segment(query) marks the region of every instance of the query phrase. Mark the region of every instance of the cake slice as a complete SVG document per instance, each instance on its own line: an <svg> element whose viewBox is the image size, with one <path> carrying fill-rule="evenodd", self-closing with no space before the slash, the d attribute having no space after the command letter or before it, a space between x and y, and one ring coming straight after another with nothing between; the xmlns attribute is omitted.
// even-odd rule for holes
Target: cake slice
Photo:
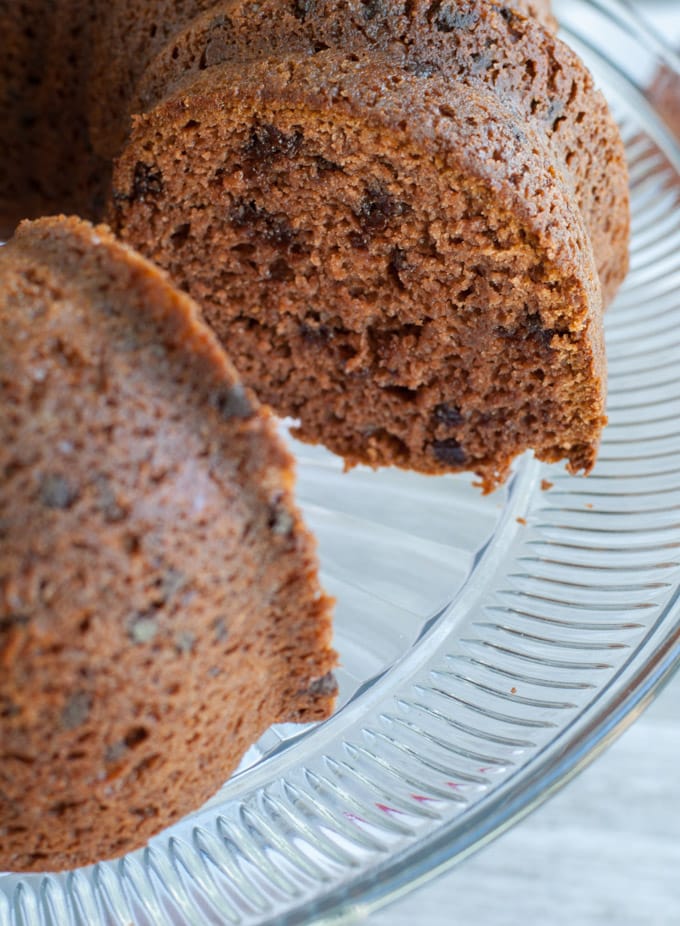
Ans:
<svg viewBox="0 0 680 926"><path fill-rule="evenodd" d="M210 324L232 351L244 380L280 414L298 419L301 439L323 443L351 464L395 465L428 473L473 470L488 490L506 478L512 459L529 448L545 461L567 460L571 472L591 470L603 427L606 385L601 313L626 273L629 212L623 145L605 104L578 58L537 23L492 2L410 3L407 8L376 5L375 16L364 17L361 2L318 2L308 13L283 10L277 19L268 0L254 6L234 0L227 20L195 19L190 41L170 43L139 84L142 111L115 169L110 219L121 235L163 266L199 301Z"/></svg>
<svg viewBox="0 0 680 926"><path fill-rule="evenodd" d="M187 297L176 292L165 276L112 237L108 230L73 219L53 218L22 224L13 240L0 251L0 474L0 870L27 871L67 869L116 856L142 845L151 835L199 806L225 781L247 748L274 722L320 720L331 712L334 696L330 603L319 587L314 543L293 503L293 462L276 435L271 416L240 383L229 361Z"/></svg>

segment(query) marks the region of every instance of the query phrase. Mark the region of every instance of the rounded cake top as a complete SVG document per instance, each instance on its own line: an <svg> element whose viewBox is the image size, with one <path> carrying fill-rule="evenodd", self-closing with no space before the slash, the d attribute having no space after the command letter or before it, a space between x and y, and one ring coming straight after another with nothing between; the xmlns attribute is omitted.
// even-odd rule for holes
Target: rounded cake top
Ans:
<svg viewBox="0 0 680 926"><path fill-rule="evenodd" d="M520 132L531 126L548 146L558 169L583 215L594 250L605 303L609 303L626 273L629 213L625 158L618 130L588 70L576 53L536 20L492 0L460 0L432 3L427 0L410 0L405 4L367 3L363 0L317 0L313 3L280 3L276 0L225 0L178 30L143 71L129 106L132 113L148 113L172 96L190 96L204 85L203 77L219 69L223 65L241 66L244 77L257 60L279 60L293 54L323 58L327 50L343 51L350 60L358 55L386 64L391 80L402 74L413 75L425 84L437 78L472 90L490 91L507 111L499 118L514 120Z"/></svg>
<svg viewBox="0 0 680 926"><path fill-rule="evenodd" d="M0 468L6 473L0 492L0 524L7 541L3 546L3 576L20 576L28 549L51 548L63 542L72 549L77 536L89 549L99 534L111 540L112 565L122 558L127 561L139 535L154 535L164 524L173 534L175 521L204 535L206 546L192 555L208 564L219 552L219 530L204 530L211 518L219 526L231 494L230 481L262 482L264 495L292 485L291 458L275 437L271 417L241 385L234 369L193 302L170 284L168 276L114 238L108 229L73 218L57 217L22 223L13 239L0 252L0 320L4 333L0 349L0 424L4 439L0 452ZM20 614L37 604L20 600L15 610ZM81 590L89 596L88 578L84 578ZM57 613L40 599L48 614ZM115 584L108 591L117 599ZM243 444L240 457L234 447Z"/></svg>
<svg viewBox="0 0 680 926"><path fill-rule="evenodd" d="M102 342L122 339L129 352L153 348L159 358L163 352L167 361L172 355L174 363L201 370L200 380L207 381L206 374L209 370L216 382L237 383L237 374L209 328L204 324L196 304L172 285L167 274L116 238L107 226L92 224L76 217L53 216L21 223L12 239L0 253L0 266L4 281L0 310L9 332L0 347L5 363L20 362L32 347L41 352L40 342L60 331L78 341L90 360L92 350ZM255 410L256 400L250 395L251 413Z"/></svg>
<svg viewBox="0 0 680 926"><path fill-rule="evenodd" d="M0 490L0 604L4 617L0 629L51 641L88 623L87 615L119 616L131 640L137 635L136 624L162 606L181 620L183 606L199 594L205 608L218 607L227 593L221 579L225 551L234 547L234 527L246 523L249 514L237 495L241 490L274 511L293 482L291 459L276 437L270 415L240 383L234 369L191 300L173 288L165 274L113 238L108 229L71 218L58 217L23 223L10 243L0 251L0 322L4 333L0 349L0 428L4 438L0 451L0 470L5 474ZM97 622L80 642L83 652L99 650L106 628ZM145 569L164 576L160 589L139 580ZM3 638L5 653L16 644Z"/></svg>
<svg viewBox="0 0 680 926"><path fill-rule="evenodd" d="M172 287L166 275L113 238L108 229L61 216L24 224L0 254L0 474L0 740L3 745L3 783L0 792L0 867L4 870L58 870L110 858L137 847L154 833L195 808L215 792L247 748L273 722L283 718L324 717L333 706L333 686L314 687L333 667L329 602L318 586L314 544L292 502L292 460L276 435L271 416L242 385L192 301ZM291 637L300 649L287 651Z"/></svg>

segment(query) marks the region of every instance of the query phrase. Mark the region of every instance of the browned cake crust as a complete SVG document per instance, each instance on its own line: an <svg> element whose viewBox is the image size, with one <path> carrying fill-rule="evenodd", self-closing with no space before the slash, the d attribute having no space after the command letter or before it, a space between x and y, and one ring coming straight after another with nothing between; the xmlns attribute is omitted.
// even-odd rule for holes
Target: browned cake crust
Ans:
<svg viewBox="0 0 680 926"><path fill-rule="evenodd" d="M198 806L218 789L246 749L274 721L323 719L332 708L334 690L329 603L318 587L314 546L292 502L292 461L276 436L270 416L240 382L192 303L173 289L162 274L111 237L108 231L69 218L22 224L14 240L0 251L0 624L0 870L66 869L123 854Z"/></svg>
<svg viewBox="0 0 680 926"><path fill-rule="evenodd" d="M244 377L278 412L301 418L301 437L322 441L353 463L395 464L432 472L470 468L490 487L505 476L511 458L529 446L550 461L566 455L573 469L590 469L603 420L604 378L599 348L602 298L610 299L626 273L629 212L623 145L605 103L578 57L539 24L494 3L463 0L448 5L411 1L408 6L329 1L308 5L228 0L195 19L151 61L137 88L140 116L116 171L111 219L122 234L171 271L200 302L220 338L229 338ZM516 138L512 164L505 161L494 139L500 133ZM578 238L578 256L565 259L563 241ZM366 86L349 87L347 75L354 68ZM476 115L462 117L479 98L485 105ZM498 224L514 226L499 245ZM474 216L479 234L470 235L469 216ZM543 236L536 247L536 214ZM594 262L601 285L590 276ZM550 316L561 309L559 325Z"/></svg>
<svg viewBox="0 0 680 926"><path fill-rule="evenodd" d="M105 0L98 0L97 27L93 34L91 60L89 71L89 126L95 148L102 157L110 158L118 154L130 127L130 116L137 111L132 104L135 99L135 88L155 56L167 48L172 50L184 31L204 15L213 18L222 7L233 5L219 0L158 0L142 3L137 0L117 0L116 4ZM312 0L276 0L273 16L267 25L268 32L276 30L281 18L286 16L292 8L300 12L306 11L310 18L326 16L325 4ZM555 26L550 0L514 0L505 6L537 18L552 30ZM361 5L368 19L380 12L383 17L391 5L380 0L363 0ZM257 3L249 4L249 11L258 21ZM346 9L342 3L335 3L336 10L343 15ZM257 42L257 33L253 30L250 38Z"/></svg>
<svg viewBox="0 0 680 926"><path fill-rule="evenodd" d="M315 0L306 7L297 0L282 4L280 0L226 0L192 21L184 31L177 33L145 70L130 109L135 112L147 112L173 92L190 92L194 76L216 65L239 60L243 62L290 52L309 54L329 46L363 54L379 51L389 55L395 67L426 78L436 72L472 87L492 90L512 111L519 125L531 124L546 141L565 180L570 183L589 230L606 304L612 300L628 269L629 212L627 175L623 145L604 98L594 88L591 76L576 54L535 21L494 3L463 0L448 4L423 0L411 0L405 5L362 0Z"/></svg>
<svg viewBox="0 0 680 926"><path fill-rule="evenodd" d="M395 464L433 473L461 469L476 470L488 489L504 478L514 455L531 446L546 461L567 457L573 470L591 468L603 420L604 386L599 283L584 220L545 140L488 91L451 82L436 73L425 78L376 53L364 56L324 49L316 54L253 62L214 66L138 121L131 144L118 164L113 216L124 236L139 243L201 301L209 322L232 349L244 377L278 412L300 418L302 438L322 441L352 463Z"/></svg>

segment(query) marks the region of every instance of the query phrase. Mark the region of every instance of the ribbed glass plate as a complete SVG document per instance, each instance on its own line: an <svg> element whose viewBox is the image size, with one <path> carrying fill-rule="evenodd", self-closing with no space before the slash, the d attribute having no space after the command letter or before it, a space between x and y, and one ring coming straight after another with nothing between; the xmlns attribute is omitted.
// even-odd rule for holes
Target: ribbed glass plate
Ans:
<svg viewBox="0 0 680 926"><path fill-rule="evenodd" d="M275 727L250 751L240 771L204 809L153 840L147 849L118 861L68 874L31 876L0 875L0 923L15 926L128 926L338 922L373 908L459 860L537 805L595 755L635 717L680 660L680 150L648 91L660 66L671 75L674 63L617 0L565 0L556 4L566 35L586 57L620 121L630 160L634 219L632 271L607 321L610 370L609 420L597 469L586 481L523 458L506 490L484 499L466 477L431 479L391 471L343 473L338 460L321 450L298 447L301 501L319 540L326 588L338 597L337 645L341 654L341 707L330 721L313 729Z"/></svg>

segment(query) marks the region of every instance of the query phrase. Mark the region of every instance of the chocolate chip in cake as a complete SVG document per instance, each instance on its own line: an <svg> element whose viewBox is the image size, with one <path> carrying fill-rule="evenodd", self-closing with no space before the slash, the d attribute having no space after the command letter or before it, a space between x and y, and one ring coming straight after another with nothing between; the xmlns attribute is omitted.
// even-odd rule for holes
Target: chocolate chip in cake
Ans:
<svg viewBox="0 0 680 926"><path fill-rule="evenodd" d="M196 642L195 634L190 631L180 631L175 638L175 645L178 652L184 654L192 652Z"/></svg>
<svg viewBox="0 0 680 926"><path fill-rule="evenodd" d="M237 200L229 213L229 220L232 226L237 229L245 229L254 228L258 222L260 211L254 202L246 202L242 200Z"/></svg>
<svg viewBox="0 0 680 926"><path fill-rule="evenodd" d="M134 749L149 738L149 732L144 726L137 726L129 729L124 738L124 744L129 749Z"/></svg>
<svg viewBox="0 0 680 926"><path fill-rule="evenodd" d="M142 645L151 642L157 635L159 629L157 620L153 617L145 615L136 615L129 621L128 628L128 635L134 643Z"/></svg>
<svg viewBox="0 0 680 926"><path fill-rule="evenodd" d="M97 495L97 505L104 519L108 523L115 523L125 519L127 513L125 508L120 504L109 478L104 475L99 475L94 480L95 488Z"/></svg>
<svg viewBox="0 0 680 926"><path fill-rule="evenodd" d="M48 808L48 813L57 817L61 817L65 815L70 811L82 806L83 802L81 801L60 801Z"/></svg>
<svg viewBox="0 0 680 926"><path fill-rule="evenodd" d="M246 159L256 166L267 166L280 157L292 158L297 154L303 140L303 134L298 129L291 134L286 134L271 124L263 124L252 128L249 140L244 147L243 152Z"/></svg>
<svg viewBox="0 0 680 926"><path fill-rule="evenodd" d="M329 672L322 676L311 681L308 690L311 695L326 696L331 696L337 694L338 686L333 672Z"/></svg>
<svg viewBox="0 0 680 926"><path fill-rule="evenodd" d="M300 326L300 336L305 343L312 345L320 345L327 344L333 337L332 329L326 325L313 323L309 321L303 321Z"/></svg>
<svg viewBox="0 0 680 926"><path fill-rule="evenodd" d="M361 0L363 11L363 16L366 20L370 21L380 14L384 14L385 9L384 0Z"/></svg>
<svg viewBox="0 0 680 926"><path fill-rule="evenodd" d="M119 762L125 755L127 751L127 747L124 741L121 740L106 747L104 754L104 760L106 764L113 764Z"/></svg>
<svg viewBox="0 0 680 926"><path fill-rule="evenodd" d="M215 637L216 641L221 642L225 641L228 637L229 634L226 621L223 617L215 619L212 626L215 633Z"/></svg>
<svg viewBox="0 0 680 926"><path fill-rule="evenodd" d="M160 589L163 602L171 598L184 587L187 582L187 577L185 573L173 567L166 568L156 584Z"/></svg>
<svg viewBox="0 0 680 926"><path fill-rule="evenodd" d="M357 216L360 225L367 233L384 231L392 218L404 215L411 211L411 207L407 203L397 200L380 184L368 187L359 208Z"/></svg>
<svg viewBox="0 0 680 926"><path fill-rule="evenodd" d="M452 9L449 5L442 4L440 0L436 0L431 4L428 14L428 18L433 21L436 29L441 32L447 33L462 29L471 29L479 20L479 12L475 10L466 12Z"/></svg>
<svg viewBox="0 0 680 926"><path fill-rule="evenodd" d="M427 61L412 61L407 66L407 71L417 77L428 78L439 72L440 68L436 63Z"/></svg>
<svg viewBox="0 0 680 926"><path fill-rule="evenodd" d="M229 220L236 229L245 229L262 239L269 244L282 248L287 247L296 241L297 235L284 216L272 214L252 201L240 200L235 201L229 213Z"/></svg>
<svg viewBox="0 0 680 926"><path fill-rule="evenodd" d="M465 465L467 457L459 442L452 438L435 441L431 444L435 458L446 465Z"/></svg>
<svg viewBox="0 0 680 926"><path fill-rule="evenodd" d="M532 337L545 347L550 348L553 337L558 333L555 329L549 328L545 328L538 313L532 313L527 316L526 332L528 337Z"/></svg>
<svg viewBox="0 0 680 926"><path fill-rule="evenodd" d="M164 185L162 173L158 168L140 161L135 164L132 191L132 199L144 202L148 198L162 195L164 191Z"/></svg>
<svg viewBox="0 0 680 926"><path fill-rule="evenodd" d="M455 427L461 425L464 419L460 409L457 405L449 403L441 403L434 408L434 417L436 421L449 427Z"/></svg>
<svg viewBox="0 0 680 926"><path fill-rule="evenodd" d="M294 517L284 508L277 506L273 507L269 520L269 526L273 534L277 536L288 536L294 528Z"/></svg>
<svg viewBox="0 0 680 926"><path fill-rule="evenodd" d="M293 0L292 7L293 15L299 20L304 22L311 13L313 13L315 6L315 0Z"/></svg>
<svg viewBox="0 0 680 926"><path fill-rule="evenodd" d="M253 415L253 408L248 398L244 388L239 384L235 384L227 389L222 389L213 393L211 403L216 409L222 418L226 420L230 420L235 418L248 419Z"/></svg>
<svg viewBox="0 0 680 926"><path fill-rule="evenodd" d="M29 619L27 616L19 614L10 614L0 618L0 633L10 631L17 627L21 627L25 626L29 623Z"/></svg>
<svg viewBox="0 0 680 926"><path fill-rule="evenodd" d="M14 701L6 697L2 697L0 700L0 717L7 719L10 719L17 716L21 713L21 710Z"/></svg>

